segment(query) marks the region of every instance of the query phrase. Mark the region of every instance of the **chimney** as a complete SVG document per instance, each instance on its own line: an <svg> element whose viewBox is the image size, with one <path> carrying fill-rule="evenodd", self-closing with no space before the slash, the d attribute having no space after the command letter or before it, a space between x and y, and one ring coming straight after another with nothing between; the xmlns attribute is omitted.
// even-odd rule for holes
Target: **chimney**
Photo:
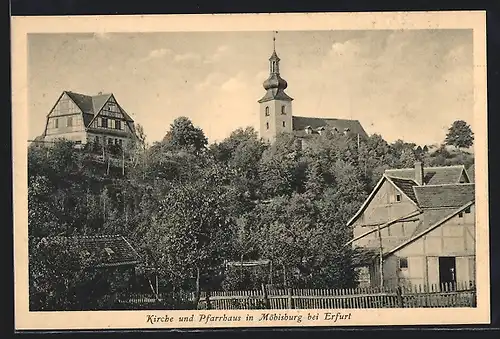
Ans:
<svg viewBox="0 0 500 339"><path fill-rule="evenodd" d="M99 90L98 95L102 95L102 91L100 91Z"/></svg>
<svg viewBox="0 0 500 339"><path fill-rule="evenodd" d="M416 162L415 163L415 180L420 186L424 184L423 183L424 174L422 162L418 161Z"/></svg>

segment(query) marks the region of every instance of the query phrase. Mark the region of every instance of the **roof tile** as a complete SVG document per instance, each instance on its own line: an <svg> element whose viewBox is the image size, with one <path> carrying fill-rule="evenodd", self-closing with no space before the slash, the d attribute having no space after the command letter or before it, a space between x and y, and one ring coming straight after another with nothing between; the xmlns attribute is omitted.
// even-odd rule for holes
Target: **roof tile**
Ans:
<svg viewBox="0 0 500 339"><path fill-rule="evenodd" d="M430 167L424 167L424 184L429 185L434 185L447 184L458 183L462 172L464 168L463 164L458 166ZM395 177L409 179L415 179L415 168L405 168L403 169L389 169L384 172L391 177Z"/></svg>
<svg viewBox="0 0 500 339"><path fill-rule="evenodd" d="M417 201L413 188L413 187L418 185L417 184L413 179L405 179L399 178L389 177L392 182L406 195L414 202L417 203Z"/></svg>
<svg viewBox="0 0 500 339"><path fill-rule="evenodd" d="M88 251L89 254L94 255L97 261L93 264L97 267L120 266L122 265L138 263L140 259L136 251L124 237L120 235L101 235L99 236L86 236L64 237L53 237L45 238L49 241L63 240L70 246L74 246L78 245L82 247L84 251Z"/></svg>
<svg viewBox="0 0 500 339"><path fill-rule="evenodd" d="M418 203L421 208L439 208L452 207L457 208L475 200L475 186L472 182L466 184L435 185L419 186L413 187Z"/></svg>
<svg viewBox="0 0 500 339"><path fill-rule="evenodd" d="M328 127L333 129L336 128L340 132L344 132L347 128L353 133L361 135L359 136L367 137L367 134L358 120L339 119L329 118L302 117L298 116L292 116L292 122L293 130L296 131L304 130L308 126L315 130L321 127Z"/></svg>

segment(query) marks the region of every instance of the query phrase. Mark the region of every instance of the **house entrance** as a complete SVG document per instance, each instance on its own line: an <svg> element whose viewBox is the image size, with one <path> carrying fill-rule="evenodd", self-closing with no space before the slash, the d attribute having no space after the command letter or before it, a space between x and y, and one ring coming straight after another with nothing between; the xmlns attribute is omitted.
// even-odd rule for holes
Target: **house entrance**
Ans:
<svg viewBox="0 0 500 339"><path fill-rule="evenodd" d="M451 283L455 283L456 281L456 258L454 257L439 257L439 272L440 284Z"/></svg>

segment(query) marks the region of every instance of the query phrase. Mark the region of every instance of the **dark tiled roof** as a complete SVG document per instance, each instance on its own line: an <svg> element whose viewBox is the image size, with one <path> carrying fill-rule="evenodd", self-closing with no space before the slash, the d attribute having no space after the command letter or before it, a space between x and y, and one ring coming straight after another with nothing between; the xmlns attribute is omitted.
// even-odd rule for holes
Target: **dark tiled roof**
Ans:
<svg viewBox="0 0 500 339"><path fill-rule="evenodd" d="M415 186L417 186L417 184L414 180L410 179L406 179L390 177L390 180L414 202L417 203L417 201L413 188Z"/></svg>
<svg viewBox="0 0 500 339"><path fill-rule="evenodd" d="M94 262L91 264L96 267L105 267L129 265L138 263L140 259L136 251L124 237L120 235L103 235L101 236L87 236L65 237L50 237L45 239L48 241L59 241L63 240L67 245L75 248L79 247L83 252L87 251L86 255L91 255Z"/></svg>
<svg viewBox="0 0 500 339"><path fill-rule="evenodd" d="M355 134L359 134L360 136L367 137L367 133L363 128L358 120L339 119L329 118L302 117L297 116L293 116L292 121L293 131L300 131L304 130L308 126L315 130L321 127L328 127L332 129L336 129L342 133L347 129L351 132Z"/></svg>
<svg viewBox="0 0 500 339"><path fill-rule="evenodd" d="M461 175L464 170L464 165L458 165L456 166L432 167L424 167L424 179L423 177L424 184L431 185L450 184L454 183L458 183ZM415 168L406 168L404 169L389 169L385 171L386 174L392 177L404 178L409 179L415 179Z"/></svg>
<svg viewBox="0 0 500 339"><path fill-rule="evenodd" d="M94 117L102 108L112 95L113 94L101 94L93 96L86 95L69 91L64 91L75 103L83 112L83 119L85 127L88 127L90 123ZM120 106L123 114L126 120L133 122L133 119Z"/></svg>
<svg viewBox="0 0 500 339"><path fill-rule="evenodd" d="M90 96L82 94L69 91L65 91L65 92L75 103L84 113L94 114L94 106L92 98L92 96Z"/></svg>
<svg viewBox="0 0 500 339"><path fill-rule="evenodd" d="M471 182L475 182L475 173L474 164L472 165L466 170L468 175Z"/></svg>
<svg viewBox="0 0 500 339"><path fill-rule="evenodd" d="M467 184L453 184L447 185L425 186L417 186L413 187L418 203L421 208L438 208L451 207L458 208L475 199L475 186L472 182Z"/></svg>
<svg viewBox="0 0 500 339"><path fill-rule="evenodd" d="M272 100L282 100L291 101L294 99L289 96L282 90L276 90L278 91L272 90L268 90L264 96L258 101L260 103Z"/></svg>

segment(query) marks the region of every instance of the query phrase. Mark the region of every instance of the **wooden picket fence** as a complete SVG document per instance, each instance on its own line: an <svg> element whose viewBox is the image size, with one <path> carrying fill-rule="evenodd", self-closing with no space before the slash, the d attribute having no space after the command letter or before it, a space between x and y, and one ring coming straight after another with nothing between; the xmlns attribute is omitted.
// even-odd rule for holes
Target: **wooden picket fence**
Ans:
<svg viewBox="0 0 500 339"><path fill-rule="evenodd" d="M315 309L392 308L446 307L475 307L476 301L475 285L470 282L426 286L420 285L415 285L402 288L366 288L344 289L271 289L264 286L261 290L241 291L224 291L202 292L198 309L218 309L222 310L235 309Z"/></svg>

